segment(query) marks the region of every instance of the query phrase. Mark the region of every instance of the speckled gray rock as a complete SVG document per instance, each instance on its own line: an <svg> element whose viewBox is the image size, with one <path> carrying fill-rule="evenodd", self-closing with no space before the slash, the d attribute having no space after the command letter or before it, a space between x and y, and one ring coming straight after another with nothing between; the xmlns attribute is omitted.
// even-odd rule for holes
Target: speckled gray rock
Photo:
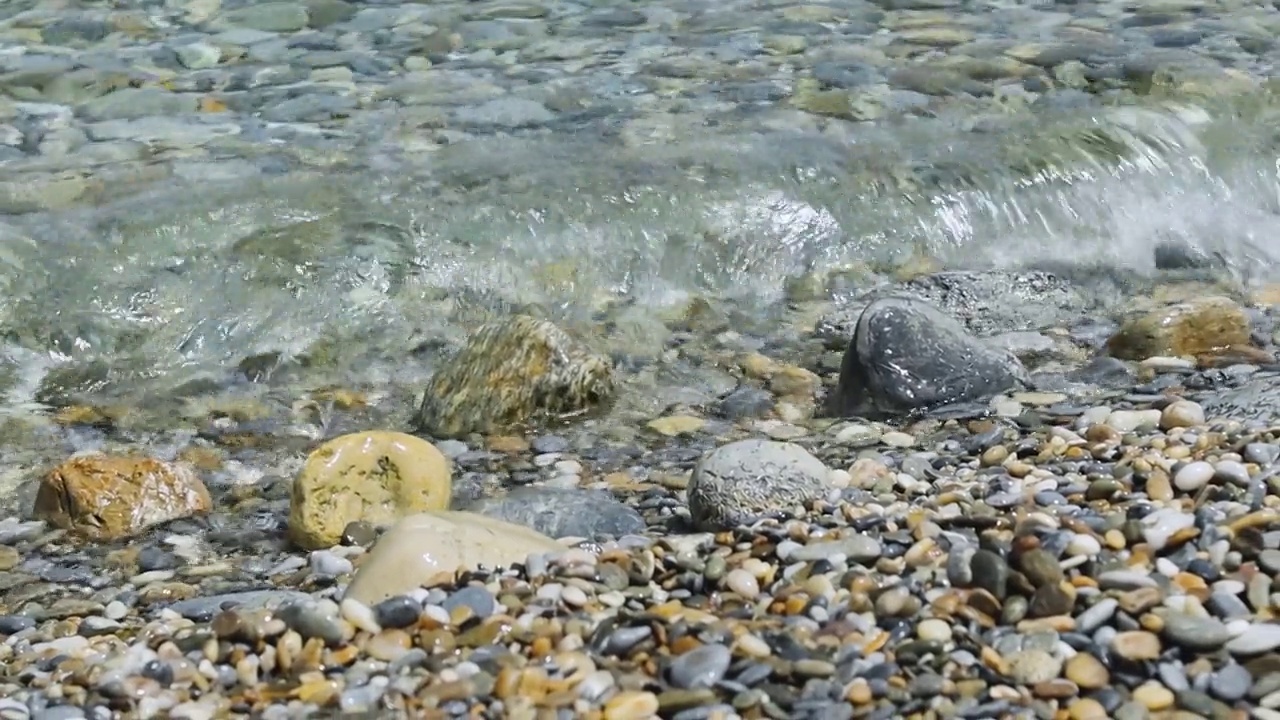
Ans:
<svg viewBox="0 0 1280 720"><path fill-rule="evenodd" d="M752 439L734 442L720 447L702 457L693 471L687 491L689 508L694 525L706 529L723 529L750 522L756 518L779 514L826 496L829 489L830 471L824 464L801 446L791 443Z"/></svg>
<svg viewBox="0 0 1280 720"><path fill-rule="evenodd" d="M415 421L419 430L443 437L455 437L472 432L490 432L533 421L540 417L573 415L592 409L611 398L614 391L613 363L606 357L596 354L552 323L519 314L478 328L458 355L446 361L430 381Z"/></svg>
<svg viewBox="0 0 1280 720"><path fill-rule="evenodd" d="M533 487L516 489L501 497L483 499L463 509L505 521L530 527L549 537L581 537L593 539L614 538L643 531L646 523L636 510L619 502L606 492L585 489Z"/></svg>
<svg viewBox="0 0 1280 720"><path fill-rule="evenodd" d="M1015 357L974 337L956 320L926 302L912 298L894 296L875 300L863 312L845 354L838 386L828 399L827 412L834 416L886 417L953 403L981 400L1003 391L1025 386L1029 382L1025 369Z"/></svg>

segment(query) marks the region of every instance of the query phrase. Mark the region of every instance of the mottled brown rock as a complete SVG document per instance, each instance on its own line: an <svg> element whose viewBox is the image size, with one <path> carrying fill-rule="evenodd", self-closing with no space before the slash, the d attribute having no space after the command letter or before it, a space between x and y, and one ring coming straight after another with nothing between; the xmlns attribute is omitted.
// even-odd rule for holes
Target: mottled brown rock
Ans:
<svg viewBox="0 0 1280 720"><path fill-rule="evenodd" d="M1129 318L1107 344L1109 354L1118 358L1135 361L1158 356L1199 356L1216 354L1234 346L1244 347L1250 345L1250 324L1244 308L1234 301L1224 296L1208 296L1167 306Z"/></svg>
<svg viewBox="0 0 1280 720"><path fill-rule="evenodd" d="M441 573L453 573L461 569L496 568L524 562L530 554L563 551L565 546L527 527L468 512L446 511L421 513L402 519L383 535L368 554L349 585L345 595L370 605L417 588Z"/></svg>
<svg viewBox="0 0 1280 720"><path fill-rule="evenodd" d="M437 448L426 440L398 432L372 431L345 435L326 442L311 453L292 484L289 524L289 537L297 545L306 549L326 548L340 543L344 531L350 523L362 521L374 526L389 525L406 515L447 508L451 494L451 470L449 462Z"/></svg>
<svg viewBox="0 0 1280 720"><path fill-rule="evenodd" d="M93 454L69 459L48 473L38 488L33 514L56 527L66 529L91 539L106 541L131 537L156 524L208 512L213 505L208 490L192 468L182 463L167 463L152 458Z"/></svg>
<svg viewBox="0 0 1280 720"><path fill-rule="evenodd" d="M595 353L550 322L520 315L480 327L457 356L445 362L428 384L415 423L420 430L441 437L457 437L473 432L494 433L548 417L563 417L585 412L606 402L614 393L614 366L608 358Z"/></svg>

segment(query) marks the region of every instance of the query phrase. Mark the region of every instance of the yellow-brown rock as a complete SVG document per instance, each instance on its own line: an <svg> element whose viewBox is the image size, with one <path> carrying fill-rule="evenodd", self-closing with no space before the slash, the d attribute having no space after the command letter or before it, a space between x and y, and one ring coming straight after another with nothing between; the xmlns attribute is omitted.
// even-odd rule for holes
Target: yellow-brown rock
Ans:
<svg viewBox="0 0 1280 720"><path fill-rule="evenodd" d="M401 519L378 540L358 569L344 595L370 605L417 588L441 573L453 573L460 569L495 568L524 562L530 554L563 551L567 547L527 527L468 512L443 511L422 513Z"/></svg>
<svg viewBox="0 0 1280 720"><path fill-rule="evenodd" d="M192 468L182 463L169 463L146 457L93 454L71 458L53 469L43 478L35 499L34 516L53 525L94 540L107 541L131 537L156 524L208 512L213 505L208 490Z"/></svg>
<svg viewBox="0 0 1280 720"><path fill-rule="evenodd" d="M1108 342L1107 349L1112 356L1128 360L1142 360L1150 357L1167 356L1197 356L1216 353L1233 346L1247 346L1250 342L1250 324L1244 308L1229 298L1221 296L1209 296L1172 305L1129 318Z"/></svg>
<svg viewBox="0 0 1280 720"><path fill-rule="evenodd" d="M609 358L596 353L552 323L521 314L479 327L456 357L446 360L433 376L425 392L414 423L420 430L437 436L458 437L472 432L493 433L527 424L543 417L563 417L588 411L610 400L614 392L614 365Z"/></svg>
<svg viewBox="0 0 1280 720"><path fill-rule="evenodd" d="M432 443L400 432L371 431L345 435L326 442L311 453L292 484L289 524L289 536L295 544L306 549L319 549L336 545L349 522L364 521L376 526L389 525L406 515L447 508L452 494L450 463Z"/></svg>

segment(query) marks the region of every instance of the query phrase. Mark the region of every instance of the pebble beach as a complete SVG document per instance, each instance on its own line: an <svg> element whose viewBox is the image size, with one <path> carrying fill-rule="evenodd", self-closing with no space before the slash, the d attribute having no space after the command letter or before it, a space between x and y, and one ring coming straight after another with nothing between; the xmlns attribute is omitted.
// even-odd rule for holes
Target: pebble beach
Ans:
<svg viewBox="0 0 1280 720"><path fill-rule="evenodd" d="M756 719L1275 720L1280 717L1280 398L1273 81L1280 8L1257 2L682 1L9 0L0 9L0 720L293 718Z"/></svg>

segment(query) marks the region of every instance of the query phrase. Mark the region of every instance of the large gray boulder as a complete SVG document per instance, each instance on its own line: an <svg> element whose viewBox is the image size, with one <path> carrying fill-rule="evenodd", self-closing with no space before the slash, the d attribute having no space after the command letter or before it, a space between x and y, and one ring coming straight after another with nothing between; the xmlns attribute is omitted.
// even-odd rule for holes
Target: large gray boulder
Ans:
<svg viewBox="0 0 1280 720"><path fill-rule="evenodd" d="M873 300L860 315L844 358L837 388L828 399L827 413L834 416L875 418L901 415L955 403L979 401L1009 390L1029 386L1028 373L1015 356L970 334L955 318L917 298L893 296Z"/></svg>

